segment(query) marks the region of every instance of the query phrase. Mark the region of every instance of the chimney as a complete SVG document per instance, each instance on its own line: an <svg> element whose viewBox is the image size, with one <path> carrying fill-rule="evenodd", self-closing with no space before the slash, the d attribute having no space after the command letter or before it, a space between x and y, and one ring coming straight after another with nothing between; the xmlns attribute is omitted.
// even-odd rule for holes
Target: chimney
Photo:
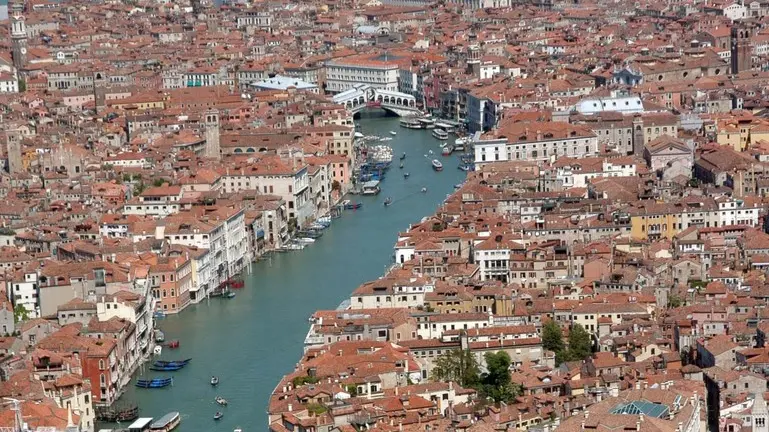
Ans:
<svg viewBox="0 0 769 432"><path fill-rule="evenodd" d="M586 409L584 411L584 419L589 419L590 410Z"/></svg>
<svg viewBox="0 0 769 432"><path fill-rule="evenodd" d="M288 412L292 412L293 409L293 405L289 403L288 406Z"/></svg>

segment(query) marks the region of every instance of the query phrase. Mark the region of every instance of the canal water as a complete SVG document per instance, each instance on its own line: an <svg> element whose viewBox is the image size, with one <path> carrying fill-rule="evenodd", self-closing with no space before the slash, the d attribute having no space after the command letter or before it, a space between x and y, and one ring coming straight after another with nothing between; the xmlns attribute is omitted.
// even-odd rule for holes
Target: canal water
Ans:
<svg viewBox="0 0 769 432"><path fill-rule="evenodd" d="M361 119L362 132L367 135L391 136L388 131L398 132L387 144L393 147L395 157L378 196L350 198L364 203L361 209L347 211L313 244L300 251L273 255L272 259L256 263L245 276L246 286L231 300L214 298L157 322L168 340L180 339L180 349L163 351L162 360L193 358L187 367L175 373L145 371L145 377L159 377L173 374L174 386L163 389L128 389L123 399L138 402L142 416L158 417L173 410L182 413L181 432L231 431L240 426L245 432L264 431L268 428L266 412L269 396L282 376L292 370L303 352L303 341L308 329L308 318L317 309L335 309L360 283L378 278L393 261L393 246L398 232L424 217L433 214L437 207L464 177L456 156L440 157L439 142L428 131L400 128L397 118L372 115ZM432 157L444 161L444 172L433 172L430 163ZM217 394L227 399L230 405L221 409L214 401ZM220 377L220 384L215 389L209 384L212 374ZM398 156L407 152L403 171L398 168ZM382 201L392 196L393 204L385 208ZM212 420L218 410L225 416L219 421ZM404 180L402 172L410 172L410 177Z"/></svg>

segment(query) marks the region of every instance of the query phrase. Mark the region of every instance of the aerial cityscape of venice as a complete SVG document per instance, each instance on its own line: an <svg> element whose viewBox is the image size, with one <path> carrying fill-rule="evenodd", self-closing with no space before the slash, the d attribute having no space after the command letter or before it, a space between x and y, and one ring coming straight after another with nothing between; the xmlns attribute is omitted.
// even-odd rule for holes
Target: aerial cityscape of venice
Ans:
<svg viewBox="0 0 769 432"><path fill-rule="evenodd" d="M0 432L769 432L769 0L0 0Z"/></svg>

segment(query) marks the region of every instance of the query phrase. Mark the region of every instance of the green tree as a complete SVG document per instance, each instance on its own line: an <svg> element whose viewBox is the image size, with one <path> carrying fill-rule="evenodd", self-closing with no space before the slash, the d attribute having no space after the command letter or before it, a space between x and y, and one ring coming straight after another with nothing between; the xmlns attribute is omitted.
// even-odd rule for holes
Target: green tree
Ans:
<svg viewBox="0 0 769 432"><path fill-rule="evenodd" d="M571 360L583 360L592 354L592 343L591 336L580 324L575 324L572 328L569 334L569 356Z"/></svg>
<svg viewBox="0 0 769 432"><path fill-rule="evenodd" d="M671 308L676 308L680 307L683 303L681 297L675 294L671 294L668 299L668 307Z"/></svg>
<svg viewBox="0 0 769 432"><path fill-rule="evenodd" d="M29 319L29 313L25 307L21 304L17 304L14 308L14 319L16 323L20 322L25 321Z"/></svg>
<svg viewBox="0 0 769 432"><path fill-rule="evenodd" d="M565 347L562 330L559 325L552 320L549 320L544 324L542 332L542 343L544 349L557 353L564 351Z"/></svg>
<svg viewBox="0 0 769 432"><path fill-rule="evenodd" d="M481 394L497 403L502 402L508 403L512 401L521 393L520 387L512 383L510 373L511 357L504 351L500 351L495 353L490 352L485 354L487 373L483 374L482 381Z"/></svg>
<svg viewBox="0 0 769 432"><path fill-rule="evenodd" d="M477 361L474 355L468 350L457 350L459 349L446 352L437 358L432 373L432 379L436 381L453 381L458 383L464 387L472 388L476 388L480 381L480 369Z"/></svg>
<svg viewBox="0 0 769 432"><path fill-rule="evenodd" d="M24 79L20 79L18 80L18 84L19 92L21 93L26 92L27 86L26 82Z"/></svg>
<svg viewBox="0 0 769 432"><path fill-rule="evenodd" d="M154 187L158 187L163 186L163 185L165 182L165 180L161 178L160 178L153 180L153 185Z"/></svg>

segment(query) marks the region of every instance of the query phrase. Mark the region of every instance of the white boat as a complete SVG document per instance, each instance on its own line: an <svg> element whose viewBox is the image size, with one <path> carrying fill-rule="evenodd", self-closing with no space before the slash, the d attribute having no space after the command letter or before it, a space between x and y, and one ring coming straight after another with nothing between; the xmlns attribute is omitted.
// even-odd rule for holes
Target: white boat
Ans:
<svg viewBox="0 0 769 432"><path fill-rule="evenodd" d="M362 186L362 194L365 195L377 195L380 191L380 185L379 187L380 182L377 180L370 180L372 181L365 182Z"/></svg>
<svg viewBox="0 0 769 432"><path fill-rule="evenodd" d="M389 133L394 136L397 135L397 132L393 131L390 131Z"/></svg>
<svg viewBox="0 0 769 432"><path fill-rule="evenodd" d="M315 239L309 238L300 238L296 240L301 243L310 244L315 242Z"/></svg>
<svg viewBox="0 0 769 432"><path fill-rule="evenodd" d="M431 161L432 167L435 171L441 171L443 170L443 166L441 162L439 160L435 159Z"/></svg>
<svg viewBox="0 0 769 432"><path fill-rule="evenodd" d="M392 141L393 138L389 137L383 137L382 139L381 137L379 141L382 142Z"/></svg>
<svg viewBox="0 0 769 432"><path fill-rule="evenodd" d="M179 425L181 421L179 412L171 412L162 417L158 420L154 422L150 425L150 431L168 432L174 429Z"/></svg>
<svg viewBox="0 0 769 432"><path fill-rule="evenodd" d="M432 136L440 140L446 140L449 138L449 134L444 129L436 128L432 130Z"/></svg>
<svg viewBox="0 0 769 432"><path fill-rule="evenodd" d="M363 138L365 137L364 134L361 133L356 131L354 134L354 137L357 138Z"/></svg>

